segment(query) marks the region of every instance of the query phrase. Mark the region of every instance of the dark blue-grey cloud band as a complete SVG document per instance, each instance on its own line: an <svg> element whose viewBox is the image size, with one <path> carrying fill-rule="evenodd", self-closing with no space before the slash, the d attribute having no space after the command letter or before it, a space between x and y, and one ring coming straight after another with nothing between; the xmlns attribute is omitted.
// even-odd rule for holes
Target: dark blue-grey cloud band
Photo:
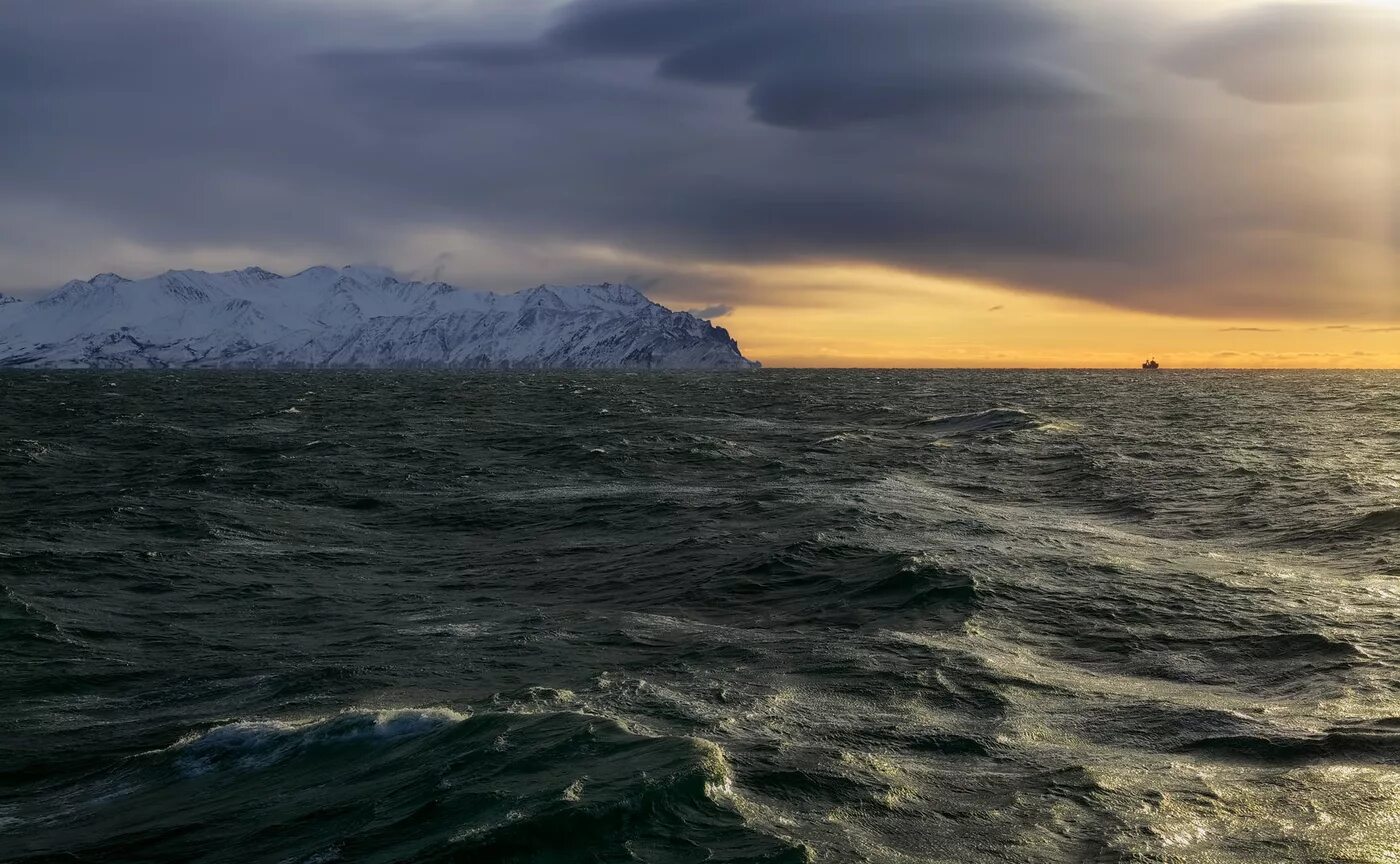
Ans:
<svg viewBox="0 0 1400 864"><path fill-rule="evenodd" d="M485 13L466 13L429 32L409 33L388 3L367 23L333 5L165 0L10 0L0 30L0 215L75 247L113 236L162 248L331 249L364 261L403 226L456 228L526 244L604 244L654 260L697 259L729 263L858 260L934 274L965 276L1173 314L1290 317L1329 315L1400 317L1400 298L1386 306L1382 266L1318 288L1327 251L1342 244L1394 256L1400 227L1350 217L1357 205L1394 206L1395 189L1329 183L1329 166L1360 163L1338 125L1268 112L1349 104L1348 78L1275 76L1277 49L1305 31L1328 34L1330 48L1309 48L1319 69L1349 45L1376 41L1357 3L1268 6L1158 36L1157 23L1103 15L1089 0L577 0L523 29ZM746 285L706 297L736 306L760 288ZM0 236L0 254L13 261L35 253ZM470 280L472 261L453 256L454 278ZM49 211L81 214L81 220L24 215ZM520 282L545 278L524 261Z"/></svg>

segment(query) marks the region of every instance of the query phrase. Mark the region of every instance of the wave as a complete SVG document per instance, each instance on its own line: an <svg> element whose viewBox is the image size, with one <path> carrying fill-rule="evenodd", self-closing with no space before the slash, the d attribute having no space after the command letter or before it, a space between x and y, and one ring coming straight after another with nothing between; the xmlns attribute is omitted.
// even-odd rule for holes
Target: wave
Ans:
<svg viewBox="0 0 1400 864"><path fill-rule="evenodd" d="M66 634L58 624L33 605L4 585L0 585L0 658L16 659L51 659L57 656L65 656L82 647L80 642Z"/></svg>
<svg viewBox="0 0 1400 864"><path fill-rule="evenodd" d="M1354 520L1349 526L1352 531L1359 533L1374 534L1387 533L1400 529L1400 506L1374 510Z"/></svg>
<svg viewBox="0 0 1400 864"><path fill-rule="evenodd" d="M822 447L843 444L868 444L874 440L874 436L864 432L840 432L820 439L814 443L813 447Z"/></svg>
<svg viewBox="0 0 1400 864"><path fill-rule="evenodd" d="M894 571L853 592L851 598L885 599L902 609L926 609L933 606L944 607L957 607L966 611L982 600L982 591L973 575L943 565L924 556L895 556L883 562Z"/></svg>
<svg viewBox="0 0 1400 864"><path fill-rule="evenodd" d="M1334 728L1318 734L1285 734L1268 735L1256 734L1211 736L1191 742L1179 748L1181 752L1202 753L1226 760L1268 763L1316 762L1333 760L1366 761L1394 764L1400 763L1400 722L1392 717L1347 727Z"/></svg>
<svg viewBox="0 0 1400 864"><path fill-rule="evenodd" d="M271 721L239 721L183 737L169 749L178 754L177 763L185 772L196 775L219 769L253 769L266 767L310 748L366 741L386 741L427 734L464 721L469 716L446 708L371 711L351 709L331 717L301 722Z"/></svg>
<svg viewBox="0 0 1400 864"><path fill-rule="evenodd" d="M977 412L936 417L918 421L914 425L942 436L956 436L986 434L999 434L1043 428L1049 424L1033 414L1019 409L995 408Z"/></svg>
<svg viewBox="0 0 1400 864"><path fill-rule="evenodd" d="M258 720L229 723L186 736L169 747L134 757L90 787L86 799L75 807L71 795L37 805L65 809L57 819L27 819L18 837L35 860L64 855L85 860L198 860L210 862L356 860L439 862L466 860L569 860L581 848L599 860L679 860L807 862L808 851L748 824L727 755L718 744L702 738L641 734L608 717L566 711L465 713L445 708L348 711L307 721Z"/></svg>
<svg viewBox="0 0 1400 864"><path fill-rule="evenodd" d="M1134 652L1122 667L1139 676L1194 685L1228 685L1255 692L1290 693L1313 690L1319 686L1338 687L1355 675L1367 676L1375 661L1371 654L1355 643L1316 631L1300 630L1270 633L1254 633L1242 628L1239 632L1203 637L1166 637L1147 640L1136 638L1123 642L1113 638L1103 643Z"/></svg>
<svg viewBox="0 0 1400 864"><path fill-rule="evenodd" d="M1318 632L1287 632L1268 634L1242 634L1225 638L1202 640L1179 640L1179 644L1193 646L1208 656L1239 661L1329 661L1365 659L1366 655L1356 644Z"/></svg>
<svg viewBox="0 0 1400 864"><path fill-rule="evenodd" d="M28 439L19 439L7 452L20 457L26 461L36 463L44 462L51 451L49 446L39 441Z"/></svg>
<svg viewBox="0 0 1400 864"><path fill-rule="evenodd" d="M886 550L820 536L751 556L715 574L725 587L722 593L730 609L737 603L758 605L769 611L788 611L804 619L836 625L859 626L879 621L890 625L912 615L928 619L926 623L959 624L977 609L982 590L971 575L921 554Z"/></svg>
<svg viewBox="0 0 1400 864"><path fill-rule="evenodd" d="M1388 540L1400 527L1400 506L1381 508L1349 516L1341 520L1294 530L1284 533L1284 539L1303 546L1329 551L1351 547L1366 547L1380 540Z"/></svg>
<svg viewBox="0 0 1400 864"><path fill-rule="evenodd" d="M58 626L33 606L11 590L8 586L0 585L0 636L7 637L14 635L37 637L58 634Z"/></svg>

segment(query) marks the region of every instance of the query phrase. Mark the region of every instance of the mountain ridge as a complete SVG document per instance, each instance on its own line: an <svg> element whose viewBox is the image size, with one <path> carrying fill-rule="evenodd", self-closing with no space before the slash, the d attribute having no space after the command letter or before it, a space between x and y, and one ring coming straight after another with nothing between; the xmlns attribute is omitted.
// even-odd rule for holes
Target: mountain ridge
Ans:
<svg viewBox="0 0 1400 864"><path fill-rule="evenodd" d="M136 281L111 273L70 281L34 302L0 296L0 368L449 368L478 369L612 368L621 369L753 369L760 365L745 358L727 330L699 317L662 307L631 286L614 284L540 285L509 294L464 290L440 281L406 281L383 267L313 267L285 277L257 266L219 272L172 270Z"/></svg>

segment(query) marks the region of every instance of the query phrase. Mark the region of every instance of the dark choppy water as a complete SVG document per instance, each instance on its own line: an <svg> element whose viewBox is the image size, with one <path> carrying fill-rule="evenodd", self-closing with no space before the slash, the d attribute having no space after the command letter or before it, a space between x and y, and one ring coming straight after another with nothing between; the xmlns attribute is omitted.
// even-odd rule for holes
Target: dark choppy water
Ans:
<svg viewBox="0 0 1400 864"><path fill-rule="evenodd" d="M35 374L0 376L0 860L194 862L1400 861L1400 373L764 373L747 375Z"/></svg>

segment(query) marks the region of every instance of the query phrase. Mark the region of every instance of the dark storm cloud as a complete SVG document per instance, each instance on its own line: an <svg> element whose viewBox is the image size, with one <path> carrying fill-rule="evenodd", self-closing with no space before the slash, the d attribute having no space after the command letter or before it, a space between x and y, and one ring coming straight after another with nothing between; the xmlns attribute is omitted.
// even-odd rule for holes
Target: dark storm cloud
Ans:
<svg viewBox="0 0 1400 864"><path fill-rule="evenodd" d="M1400 8L1340 2L1321 3L1277 3L1249 9L1204 26L1172 48L1167 55L1168 66L1180 72L1213 81L1227 91L1244 98L1263 102L1292 103L1350 100L1372 95L1396 96L1400 75L1395 59L1400 56Z"/></svg>
<svg viewBox="0 0 1400 864"><path fill-rule="evenodd" d="M96 0L17 0L5 6L0 34L0 111L0 176L5 204L38 202L70 207L88 217L105 214L119 221L124 229L161 242L295 242L306 237L305 208L282 207L299 191L333 180L346 162L346 147L335 145L335 132L346 128L337 114L314 102L325 93L297 58L288 54L277 26L260 24L211 4L152 2L107 3ZM320 230L335 233L339 220L326 217ZM277 195L263 188L285 183ZM326 146L312 146L323 135Z"/></svg>
<svg viewBox="0 0 1400 864"><path fill-rule="evenodd" d="M1027 3L1002 0L942 0L918 5L902 0L867 0L856 7L847 0L609 0L601 2L582 1L564 8L561 22L539 43L480 42L438 43L395 52L344 52L327 58L348 67L363 64L376 74L407 76L433 70L444 76L456 64L459 85L467 69L559 63L571 58L634 57L655 61L658 76L674 81L744 88L755 118L771 125L805 129L830 129L863 122L920 116L956 123L960 117L1012 108L1059 107L1090 98L1091 87L1036 54L1058 30L1055 19Z"/></svg>
<svg viewBox="0 0 1400 864"><path fill-rule="evenodd" d="M669 264L865 261L932 274L964 276L1177 314L1372 317L1375 292L1360 280L1316 291L1320 242L1356 242L1369 227L1337 218L1357 197L1346 186L1277 181L1323 171L1340 146L1323 127L1301 146L1294 127L1278 126L1282 147L1261 147L1254 118L1203 124L1181 106L1177 77L1155 65L1161 46L1120 20L1035 0L581 0L551 16L513 11L509 19L468 3L459 16L409 31L402 2L352 14L341 3L11 0L0 37L0 291L81 275L176 250L179 265L201 266L215 249L267 262L376 259L491 288L562 278L666 277L661 285L692 302L742 305L764 289L758 282L684 285ZM597 259L567 251L577 245L616 250L623 273L597 272ZM484 238L469 255L454 244L453 231Z"/></svg>
<svg viewBox="0 0 1400 864"><path fill-rule="evenodd" d="M1087 89L1059 70L1023 58L1048 41L1058 28L1055 18L1025 3L1000 0L950 0L920 4L890 0L869 0L858 5L838 0L718 0L583 0L566 9L564 19L550 34L551 42L567 50L658 58L660 75L675 80L744 87L757 120L793 128L828 129L861 122L920 115L954 119L959 115L1017 107L1055 107L1084 97Z"/></svg>
<svg viewBox="0 0 1400 864"><path fill-rule="evenodd" d="M762 48L772 49L779 57L805 54L801 46L828 53L842 45L858 51L870 47L893 47L911 52L1001 44L1044 36L1060 28L1057 17L1023 0L867 0L859 4L834 0L578 0L564 8L560 22L548 33L551 42L593 52L692 57L707 54L714 45L745 46L748 70L763 64Z"/></svg>

